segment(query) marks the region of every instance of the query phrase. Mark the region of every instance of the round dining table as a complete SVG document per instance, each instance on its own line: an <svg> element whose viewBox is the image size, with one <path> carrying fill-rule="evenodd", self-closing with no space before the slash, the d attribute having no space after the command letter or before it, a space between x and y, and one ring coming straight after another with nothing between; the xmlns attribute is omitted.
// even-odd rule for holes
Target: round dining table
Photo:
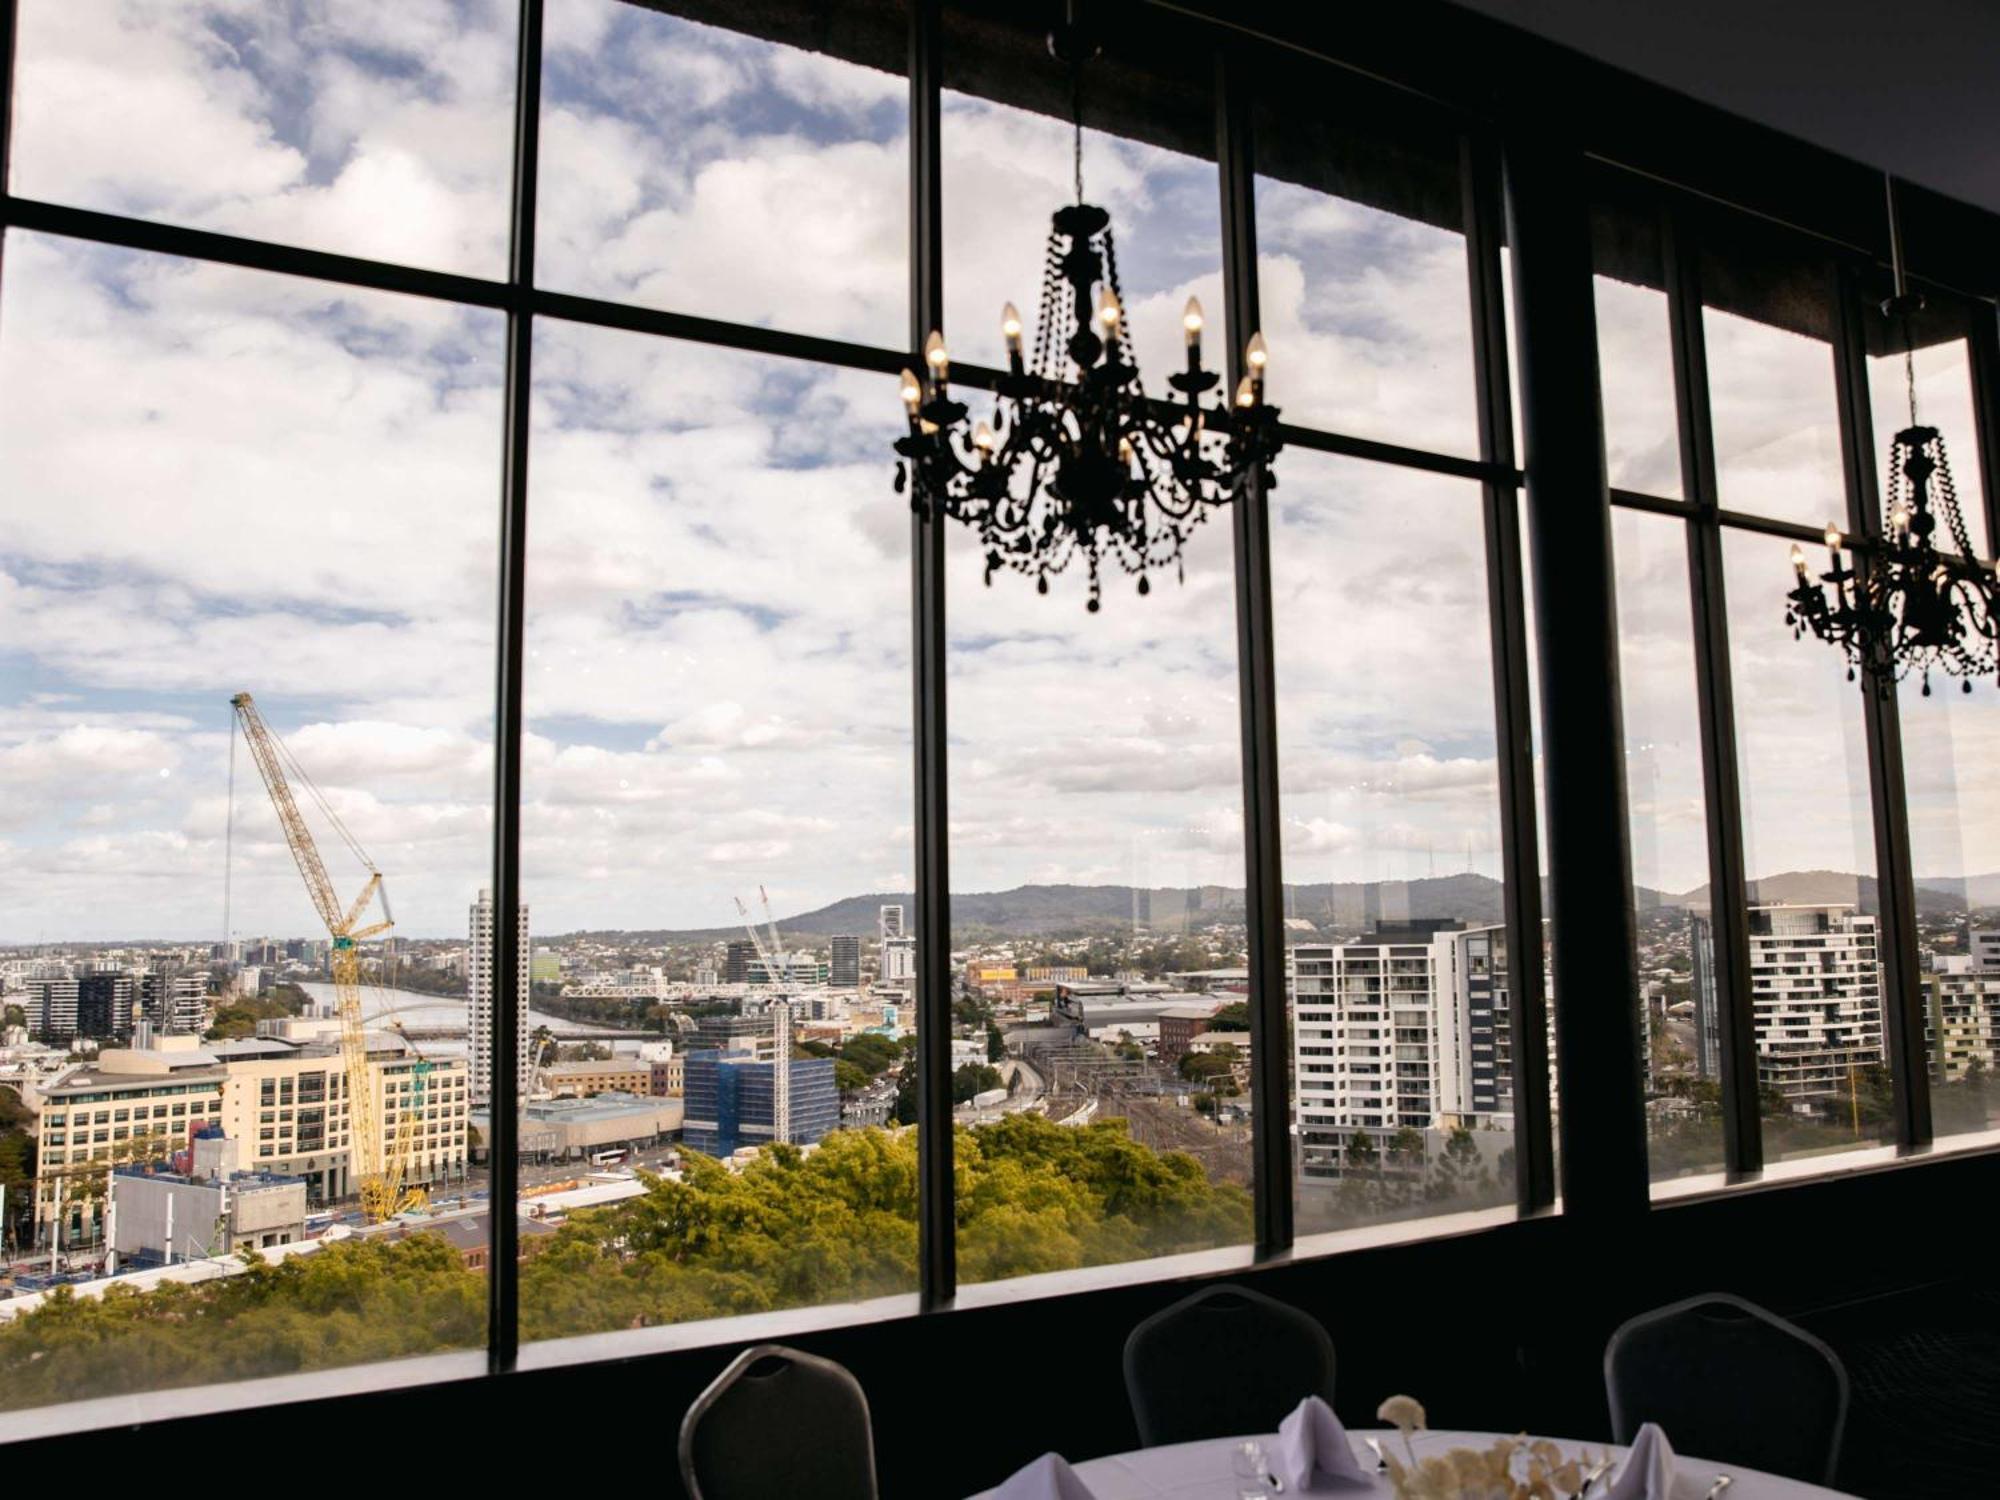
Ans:
<svg viewBox="0 0 2000 1500"><path fill-rule="evenodd" d="M1232 1460L1244 1438L1226 1438L1154 1447L1075 1463L1074 1470L1096 1500L1237 1500L1246 1481L1236 1476ZM1718 1478L1726 1473L1731 1479L1715 1500L1853 1500L1839 1491L1730 1464L1720 1464L1676 1454L1673 1500L1707 1500ZM1414 1450L1418 1459L1457 1447L1489 1447L1501 1434L1432 1430L1414 1435ZM1389 1430L1351 1432L1348 1438L1363 1469L1374 1471L1378 1460L1364 1440L1371 1437L1400 1455L1401 1437ZM1377 1473L1372 1488L1326 1486L1307 1493L1356 1497L1394 1495L1386 1473ZM1606 1443L1553 1439L1565 1453L1623 1457L1625 1449ZM1275 1460L1278 1450L1276 1434L1260 1436L1268 1459ZM1593 1486L1592 1496L1601 1496L1606 1486ZM984 1500L995 1491L986 1491L972 1500Z"/></svg>

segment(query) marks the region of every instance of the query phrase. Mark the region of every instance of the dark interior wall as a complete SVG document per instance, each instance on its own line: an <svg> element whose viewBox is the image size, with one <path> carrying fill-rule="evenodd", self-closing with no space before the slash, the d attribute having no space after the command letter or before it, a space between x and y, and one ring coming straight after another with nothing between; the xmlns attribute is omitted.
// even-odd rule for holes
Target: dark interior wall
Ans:
<svg viewBox="0 0 2000 1500"><path fill-rule="evenodd" d="M1606 1236L1553 1216L1462 1236L1263 1267L1243 1279L1320 1317L1336 1340L1338 1408L1350 1425L1372 1425L1375 1406L1393 1392L1416 1394L1437 1426L1608 1438L1600 1364L1605 1336L1631 1313L1704 1290L1733 1290L1817 1329L1855 1364L1900 1331L1940 1284L1984 1273L1973 1211L2000 1190L2000 1156L1974 1155L1655 1209L1629 1233ZM1076 1459L1137 1446L1119 1366L1125 1332L1187 1290L1186 1283L1158 1283L813 1333L793 1341L851 1367L871 1398L885 1497L935 1497L975 1492L1048 1449ZM21 1477L86 1461L96 1473L138 1473L167 1452L228 1454L229 1465L300 1464L311 1432L354 1434L376 1461L427 1467L451 1452L484 1466L490 1443L538 1468L546 1485L598 1484L641 1464L651 1494L679 1495L673 1444L681 1412L736 1352L722 1347L235 1414L18 1445L8 1451L8 1473ZM1896 1493L1882 1479L1884 1453L1865 1412L1858 1409L1843 1482L1868 1496ZM1229 1379L1228 1370L1189 1371L1189 1379Z"/></svg>

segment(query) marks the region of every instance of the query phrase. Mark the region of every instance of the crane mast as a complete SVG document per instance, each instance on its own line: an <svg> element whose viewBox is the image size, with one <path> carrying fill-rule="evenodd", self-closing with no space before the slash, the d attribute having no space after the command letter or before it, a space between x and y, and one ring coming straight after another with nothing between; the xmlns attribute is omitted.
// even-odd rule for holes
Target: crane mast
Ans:
<svg viewBox="0 0 2000 1500"><path fill-rule="evenodd" d="M239 693L231 701L252 756L278 816L290 851L332 943L330 965L341 1032L341 1047L347 1095L350 1164L366 1218L376 1223L426 1202L424 1191L406 1186L414 1135L409 1124L422 1117L429 1067L419 1058L406 1101L385 1087L383 1100L392 1130L386 1133L368 1062L366 1033L360 995L360 943L393 927L381 874L335 817L336 829L370 874L354 902L343 908L286 775L283 746L266 726L249 693ZM379 896L382 918L362 925L363 915Z"/></svg>

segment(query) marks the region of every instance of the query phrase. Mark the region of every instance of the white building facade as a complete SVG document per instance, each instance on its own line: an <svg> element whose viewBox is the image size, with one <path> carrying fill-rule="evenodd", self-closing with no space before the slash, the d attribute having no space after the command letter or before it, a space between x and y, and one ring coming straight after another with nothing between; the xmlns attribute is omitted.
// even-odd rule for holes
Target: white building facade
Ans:
<svg viewBox="0 0 2000 1500"><path fill-rule="evenodd" d="M490 889L482 889L469 912L470 944L467 972L471 1094L474 1103L484 1103L492 1099L494 1018L499 995L495 963L495 906ZM528 1041L529 1028L527 1000L531 989L530 973L529 910L524 902L516 913L517 994L520 1000L513 1021L517 1042L519 1097L526 1097L530 1061Z"/></svg>

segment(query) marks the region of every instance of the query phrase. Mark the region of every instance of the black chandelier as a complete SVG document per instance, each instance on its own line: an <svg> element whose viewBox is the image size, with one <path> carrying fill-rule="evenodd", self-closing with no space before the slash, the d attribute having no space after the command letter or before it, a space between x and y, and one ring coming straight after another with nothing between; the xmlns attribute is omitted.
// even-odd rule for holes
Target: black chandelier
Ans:
<svg viewBox="0 0 2000 1500"><path fill-rule="evenodd" d="M1857 556L1852 567L1842 553L1843 533L1830 522L1824 535L1832 566L1814 579L1801 546L1790 549L1797 582L1789 594L1785 621L1799 638L1807 632L1845 651L1850 682L1860 668L1883 695L1914 673L1920 676L1923 696L1930 696L1933 669L1961 678L1964 692L1972 691L1972 679L2000 668L2000 588L1993 569L1975 558L1940 432L1918 421L1911 316L1923 308L1923 298L1906 290L1891 185L1890 207L1895 294L1882 305L1883 314L1902 325L1910 424L1893 437L1883 504L1882 535L1865 560ZM1941 553L1936 542L1941 521L1956 555Z"/></svg>
<svg viewBox="0 0 2000 1500"><path fill-rule="evenodd" d="M1089 572L1088 610L1100 609L1102 577L1109 565L1138 576L1138 593L1149 594L1148 572L1172 564L1180 577L1184 543L1209 512L1240 496L1254 472L1280 450L1276 410L1262 399L1268 353L1261 333L1248 338L1244 373L1231 401L1202 402L1221 377L1202 365L1203 311L1192 297L1183 311L1186 368L1167 379L1180 400L1147 398L1127 332L1110 215L1082 198L1080 111L1073 111L1076 201L1054 213L1046 249L1032 363L1025 357L1023 324L1012 302L1001 315L1010 368L996 380L992 417L968 423L969 408L949 395L949 357L940 331L931 331L924 352L924 374L901 372L909 433L896 441L898 493L908 484L913 508L921 515L943 514L977 528L985 554L985 582L1003 567L1036 577L1038 592L1080 556ZM1077 66L1084 52L1074 25L1050 39L1051 49Z"/></svg>

